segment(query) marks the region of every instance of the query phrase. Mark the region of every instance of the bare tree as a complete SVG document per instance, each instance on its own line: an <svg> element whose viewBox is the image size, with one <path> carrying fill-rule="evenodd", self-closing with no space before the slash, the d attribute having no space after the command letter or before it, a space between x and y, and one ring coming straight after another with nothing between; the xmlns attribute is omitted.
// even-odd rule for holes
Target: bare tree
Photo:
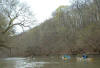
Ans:
<svg viewBox="0 0 100 68"><path fill-rule="evenodd" d="M31 25L34 21L33 17L34 17L32 13L33 12L31 12L29 7L27 7L27 5L23 3L20 3L19 0L6 0L8 1L5 0L2 5L2 7L0 7L1 12L8 20L7 24L8 22L8 24L6 28L3 32L4 33L8 32L10 29L17 25L21 27L22 27L22 29L25 27L30 27L30 23Z"/></svg>

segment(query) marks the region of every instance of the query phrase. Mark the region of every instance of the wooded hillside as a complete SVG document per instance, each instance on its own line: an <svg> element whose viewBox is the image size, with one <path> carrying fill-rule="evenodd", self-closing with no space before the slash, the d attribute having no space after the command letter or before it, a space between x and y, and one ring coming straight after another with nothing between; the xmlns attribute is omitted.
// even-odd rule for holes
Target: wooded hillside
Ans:
<svg viewBox="0 0 100 68"><path fill-rule="evenodd" d="M58 55L66 53L71 54L87 53L88 54L100 54L100 1L98 0L74 0L71 6L61 6L56 9L52 14L52 18L49 19L43 22L43 23L28 31L14 37L14 35L10 41L10 45L16 47L14 48L16 49L12 48L12 56L29 56L33 55L35 56L39 56Z"/></svg>

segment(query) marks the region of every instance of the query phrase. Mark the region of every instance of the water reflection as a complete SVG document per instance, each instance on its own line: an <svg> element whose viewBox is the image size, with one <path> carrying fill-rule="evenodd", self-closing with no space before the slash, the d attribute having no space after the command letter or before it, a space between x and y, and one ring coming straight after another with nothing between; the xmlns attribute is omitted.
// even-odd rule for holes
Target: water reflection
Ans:
<svg viewBox="0 0 100 68"><path fill-rule="evenodd" d="M0 68L2 65L2 68L39 68L44 66L44 64L48 64L50 62L36 62L36 60L32 59L28 60L30 59L22 58L4 58L6 59L1 59L0 64Z"/></svg>
<svg viewBox="0 0 100 68"><path fill-rule="evenodd" d="M44 66L44 64L50 63L48 62L29 62L21 61L17 61L16 64L16 66L14 67L19 68L39 68Z"/></svg>
<svg viewBox="0 0 100 68"><path fill-rule="evenodd" d="M75 57L70 60L71 61L65 62L62 60L55 57L56 58L32 58L34 59L26 58L6 58L0 59L0 68L100 68L100 57L94 57L94 61L92 62L88 62L84 61L86 62L81 61L81 62L75 60Z"/></svg>

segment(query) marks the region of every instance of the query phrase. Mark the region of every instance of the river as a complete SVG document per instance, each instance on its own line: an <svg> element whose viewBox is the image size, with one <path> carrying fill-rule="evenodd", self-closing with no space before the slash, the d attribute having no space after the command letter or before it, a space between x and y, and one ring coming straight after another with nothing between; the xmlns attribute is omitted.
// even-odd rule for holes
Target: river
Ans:
<svg viewBox="0 0 100 68"><path fill-rule="evenodd" d="M21 58L17 57L7 58L0 58L0 68L100 68L100 56L92 56L92 57L94 60L90 62L84 61L76 61L76 58L74 57L71 58L71 60L69 60L66 62L64 62L61 58L55 57L41 57L27 58Z"/></svg>

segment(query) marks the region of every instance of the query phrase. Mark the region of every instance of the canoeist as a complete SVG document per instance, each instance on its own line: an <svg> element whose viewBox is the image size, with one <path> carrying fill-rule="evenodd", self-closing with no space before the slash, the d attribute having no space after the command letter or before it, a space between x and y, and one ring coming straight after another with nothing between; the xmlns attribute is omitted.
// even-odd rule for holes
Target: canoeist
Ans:
<svg viewBox="0 0 100 68"><path fill-rule="evenodd" d="M87 59L89 57L85 54L84 53L82 57L84 58L82 59Z"/></svg>
<svg viewBox="0 0 100 68"><path fill-rule="evenodd" d="M72 57L68 56L70 55L64 54L64 56L62 56L62 60L63 58L64 62L68 62L66 61L68 60Z"/></svg>

